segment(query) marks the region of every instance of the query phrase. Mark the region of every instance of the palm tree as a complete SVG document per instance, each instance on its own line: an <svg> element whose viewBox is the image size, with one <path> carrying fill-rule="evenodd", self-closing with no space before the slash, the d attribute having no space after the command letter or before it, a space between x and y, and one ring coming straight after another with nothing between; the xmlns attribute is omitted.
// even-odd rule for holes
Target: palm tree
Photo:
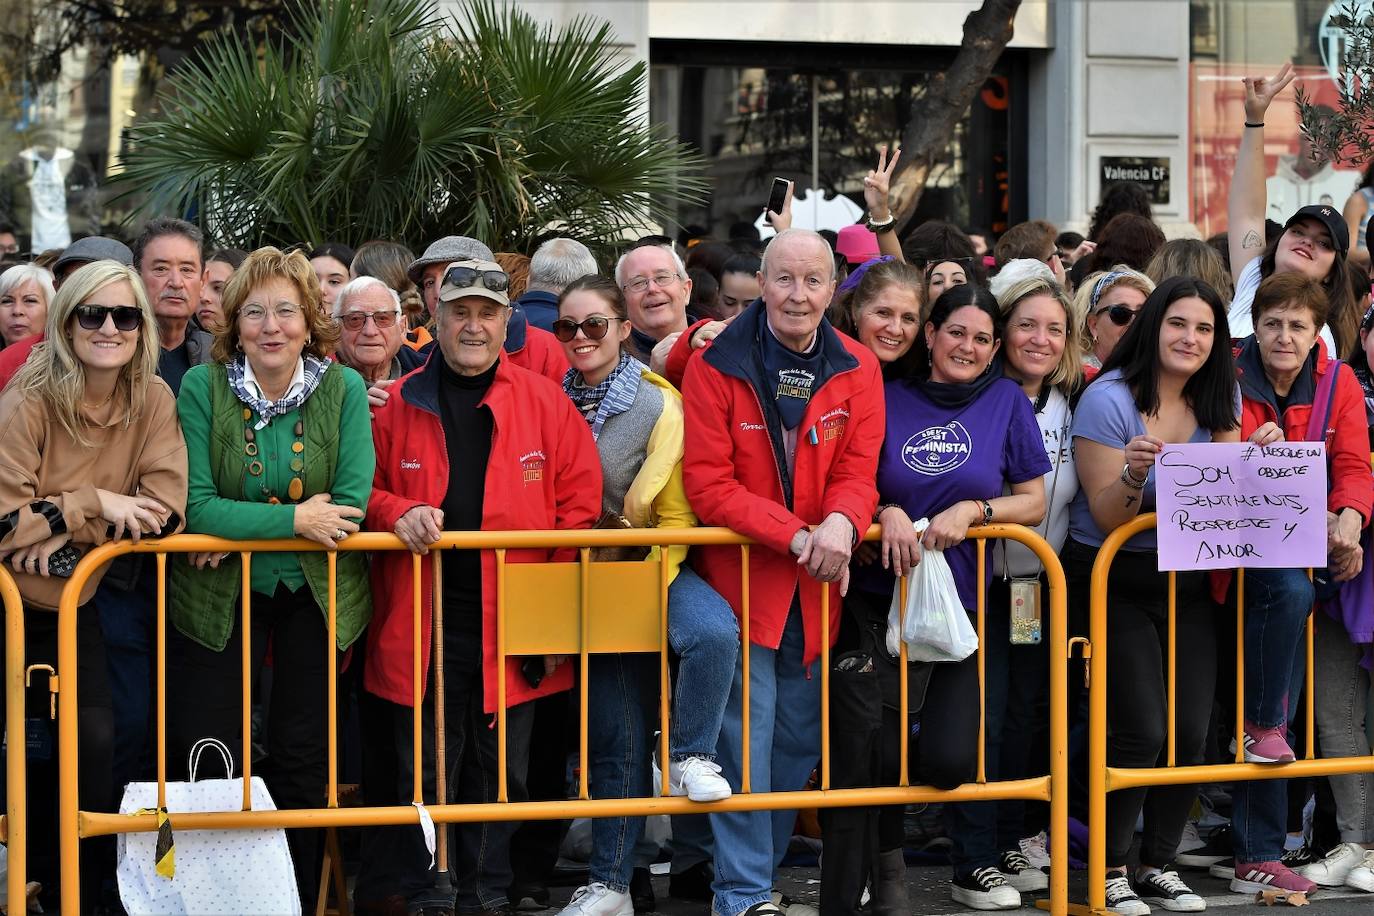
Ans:
<svg viewBox="0 0 1374 916"><path fill-rule="evenodd" d="M270 242L393 239L418 248L442 234L467 234L486 240L495 249L528 251L544 237L566 232L591 243L608 243L641 225L652 199L700 200L704 193L701 158L638 116L646 73L645 64L620 65L609 25L583 16L557 30L492 0L469 0L454 19L442 20L432 0L302 0L280 39L256 46L222 34L168 81L158 116L133 127L121 179L144 213L199 211L212 238L244 248Z"/></svg>

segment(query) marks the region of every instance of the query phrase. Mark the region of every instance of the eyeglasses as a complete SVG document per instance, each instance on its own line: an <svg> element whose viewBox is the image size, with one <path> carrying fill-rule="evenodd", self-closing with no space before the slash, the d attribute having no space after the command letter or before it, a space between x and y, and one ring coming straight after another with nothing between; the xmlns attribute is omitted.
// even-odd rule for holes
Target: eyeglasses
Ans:
<svg viewBox="0 0 1374 916"><path fill-rule="evenodd" d="M1112 323L1120 327L1124 327L1130 324L1136 315L1136 311L1124 305L1112 305L1099 310L1096 314L1100 315L1104 313L1109 317Z"/></svg>
<svg viewBox="0 0 1374 916"><path fill-rule="evenodd" d="M636 277L624 285L623 289L628 292L641 293L645 291L651 281L659 288L665 288L677 281L679 278L677 274L665 271L661 271L648 277Z"/></svg>
<svg viewBox="0 0 1374 916"><path fill-rule="evenodd" d="M504 271L494 270L479 270L475 268L464 266L452 266L447 269L443 278L443 285L458 288L468 288L480 285L491 291L499 292L506 291L510 284L509 277Z"/></svg>
<svg viewBox="0 0 1374 916"><path fill-rule="evenodd" d="M364 326L369 318L378 329L386 329L394 326L399 319L399 313L395 311L389 311L367 312L355 311L337 316L336 320L345 328L350 331L360 331Z"/></svg>
<svg viewBox="0 0 1374 916"><path fill-rule="evenodd" d="M118 331L132 331L142 326L143 316L139 308L131 306L78 305L74 310L78 324L82 329L90 331L98 330L105 325L107 317L112 318L114 326Z"/></svg>
<svg viewBox="0 0 1374 916"><path fill-rule="evenodd" d="M280 303L271 310L279 322L290 322L301 316L302 310L300 306L290 303ZM243 306L238 313L240 318L251 323L259 323L265 320L268 310L258 304Z"/></svg>
<svg viewBox="0 0 1374 916"><path fill-rule="evenodd" d="M587 339L595 341L602 340L607 335L610 321L621 321L626 319L598 316L592 316L579 323L566 318L561 318L553 322L551 328L558 340L565 343L573 340L580 329Z"/></svg>

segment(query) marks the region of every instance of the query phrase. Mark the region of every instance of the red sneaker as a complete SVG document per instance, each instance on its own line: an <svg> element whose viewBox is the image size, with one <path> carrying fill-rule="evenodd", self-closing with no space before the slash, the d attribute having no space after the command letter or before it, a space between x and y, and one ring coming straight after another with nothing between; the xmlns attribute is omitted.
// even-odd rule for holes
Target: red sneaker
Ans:
<svg viewBox="0 0 1374 916"><path fill-rule="evenodd" d="M1271 728L1262 728L1247 720L1244 725L1244 758L1246 763L1262 763L1267 764L1292 762L1296 759L1286 739L1286 722ZM1230 745L1231 754L1235 752L1235 740Z"/></svg>
<svg viewBox="0 0 1374 916"><path fill-rule="evenodd" d="M1230 888L1233 892L1252 894L1268 890L1276 890L1309 894L1317 889L1317 885L1285 866L1279 861L1270 861L1255 863L1244 863L1237 861L1235 867L1235 876L1230 883Z"/></svg>

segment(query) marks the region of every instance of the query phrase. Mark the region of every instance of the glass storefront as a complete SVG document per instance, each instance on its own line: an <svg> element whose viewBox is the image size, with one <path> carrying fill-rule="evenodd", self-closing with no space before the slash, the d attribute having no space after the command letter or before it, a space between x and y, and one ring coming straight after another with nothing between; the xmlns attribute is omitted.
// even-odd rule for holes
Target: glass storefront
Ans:
<svg viewBox="0 0 1374 916"><path fill-rule="evenodd" d="M1335 80L1341 68L1343 35L1329 20L1349 0L1191 0L1190 108L1192 220L1205 237L1226 229L1226 198L1244 120L1242 77L1271 74L1289 60L1298 74L1293 87L1301 85L1314 102L1337 108L1340 93ZM1298 207L1310 203L1327 203L1339 209L1361 183L1362 162L1314 163L1309 159L1291 88L1277 100L1266 115L1265 146L1269 178L1270 218L1282 223ZM1374 7L1368 0L1361 0L1366 11Z"/></svg>
<svg viewBox="0 0 1374 916"><path fill-rule="evenodd" d="M864 47L787 45L770 51L767 59L746 60L759 45L733 47L728 43L655 41L651 47L650 115L705 155L712 192L705 205L682 207L664 217L684 225L700 225L721 238L735 221L754 222L762 212L773 176L794 180L799 197L814 188L800 206L817 208L815 225L835 229L862 215L862 178L876 165L879 146L897 147L910 118L911 100L923 93L950 59L950 49ZM1021 57L1010 51L960 122L932 172L912 225L931 217L1000 230L1024 217L1024 191L1012 177L1024 151L1024 129L1016 123L1025 95Z"/></svg>

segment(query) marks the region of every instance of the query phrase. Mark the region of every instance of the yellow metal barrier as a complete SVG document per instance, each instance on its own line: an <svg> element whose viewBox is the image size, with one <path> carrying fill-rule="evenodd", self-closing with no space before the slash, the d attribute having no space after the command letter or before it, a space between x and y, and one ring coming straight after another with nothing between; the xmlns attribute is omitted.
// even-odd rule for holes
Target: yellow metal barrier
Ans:
<svg viewBox="0 0 1374 916"><path fill-rule="evenodd" d="M8 846L8 873L6 894L9 913L24 913L27 908L26 883L27 869L26 750L27 744L25 698L25 640L22 599L8 570L0 565L0 597L4 606L6 634L5 683L7 759L7 808L0 837Z"/></svg>
<svg viewBox="0 0 1374 916"><path fill-rule="evenodd" d="M1132 536L1155 527L1156 515L1144 514L1111 532L1097 554L1091 577L1089 713L1089 805L1088 910L1094 916L1108 913L1105 901L1106 847L1106 801L1108 792L1130 789L1171 785L1337 775L1368 772L1374 768L1374 756L1343 758L1315 758L1314 749L1313 644L1314 620L1309 616L1306 639L1306 744L1301 759L1283 765L1243 763L1243 741L1237 740L1235 763L1176 767L1176 716L1175 573L1169 572L1168 606L1166 767L1144 768L1108 767L1107 762L1107 603L1109 571L1117 553ZM1236 737L1244 735L1244 570L1237 570L1236 625ZM1085 911L1074 905L1074 913Z"/></svg>
<svg viewBox="0 0 1374 916"><path fill-rule="evenodd" d="M660 752L667 755L669 720L666 562L592 563L589 551L599 547L739 545L743 560L742 642L748 645L748 541L725 528L573 531L448 532L434 545L438 548L491 549L497 554L497 671L510 655L577 655L584 664L592 653L656 651L660 656ZM822 639L820 789L808 791L750 793L748 653L744 651L743 792L707 806L683 797L590 799L586 765L582 767L577 800L508 803L505 776L505 678L498 677L499 800L494 803L426 806L435 823L627 816L729 810L751 810L1024 799L1050 803L1051 871L1049 900L1038 904L1056 914L1067 914L1067 659L1066 583L1061 565L1048 543L1022 526L992 525L968 532L976 542L980 577L985 568L986 541L995 538L1015 539L1037 554L1049 580L1050 771L1047 776L988 783L981 739L976 782L949 791L907 784L907 729L902 729L898 786L830 790L829 719L829 641ZM158 572L155 718L159 807L166 802L166 566L168 553L233 552L242 556L242 627L249 631L251 555L257 552L320 552L320 545L300 540L231 541L200 535L182 535L159 541L109 543L92 550L81 560L64 590L58 621L58 702L62 913L71 916L79 912L80 839L156 829L155 814L128 815L80 810L77 795L77 601L83 584L98 567L127 553L155 554ZM251 755L243 754L243 810L217 813L170 813L173 829L326 828L418 824L420 814L414 806L338 808L336 672L329 665L326 808L268 811L251 810ZM15 868L15 840L23 863L23 755L10 755L11 856L9 902L23 912L23 868ZM421 628L421 557L412 556L415 756L420 760ZM13 632L23 624L16 597L8 618L11 636L7 684L11 741L18 721L22 743L22 678L16 682ZM578 563L507 563L507 550L580 549ZM405 550L391 534L363 533L347 538L340 551ZM245 638L243 656L243 748L251 747L251 652ZM579 685L579 746L587 761L587 688L584 678ZM334 559L331 555L327 623L331 658L335 632ZM906 649L901 650L900 722L907 718ZM982 640L986 595L980 589L977 612ZM0 578L8 608L13 582ZM414 801L424 799L417 766ZM588 612L598 606L614 608L614 615ZM874 525L865 539L878 540L881 530ZM436 586L443 563L434 563ZM828 600L822 597L821 614L828 614ZM979 656L980 695L984 670Z"/></svg>

